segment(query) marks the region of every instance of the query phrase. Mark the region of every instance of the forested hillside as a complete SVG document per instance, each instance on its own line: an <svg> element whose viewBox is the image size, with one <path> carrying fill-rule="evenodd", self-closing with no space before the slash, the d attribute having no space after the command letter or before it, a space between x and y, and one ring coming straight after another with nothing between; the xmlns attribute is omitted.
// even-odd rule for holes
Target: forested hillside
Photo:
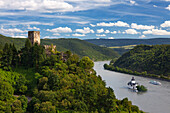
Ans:
<svg viewBox="0 0 170 113"><path fill-rule="evenodd" d="M10 44L14 43L15 44L17 49L19 49L24 46L25 40L24 38L13 38L4 36L0 34L0 49L2 49L6 42L7 43L12 43Z"/></svg>
<svg viewBox="0 0 170 113"><path fill-rule="evenodd" d="M89 43L83 40L75 39L41 39L41 45L52 45L50 44L56 45L56 49L59 51L65 51L69 50L74 53L79 55L82 59L83 56L87 56L91 58L91 59L96 61L97 60L105 60L112 59L119 56L119 54L113 50L105 47L100 47L96 45ZM24 43L25 39L16 39L8 37L7 37L0 35L0 45L3 45L1 46L0 49L6 43L13 43L15 44L17 49L19 49L24 46Z"/></svg>
<svg viewBox="0 0 170 113"><path fill-rule="evenodd" d="M146 71L148 73L159 75L170 76L170 45L156 45L152 46L148 45L138 45L140 46L136 46L135 48L124 54L114 63L114 66L117 66L121 68L124 68L139 72L143 72Z"/></svg>
<svg viewBox="0 0 170 113"><path fill-rule="evenodd" d="M117 57L119 56L117 52L116 52L111 49L103 47L100 47L93 44L87 42L83 40L75 39L43 39L45 40L41 40L43 45L48 45L52 44L57 46L57 50L62 51L70 50L72 52L79 55L81 57L85 56L89 56L92 60L104 60Z"/></svg>
<svg viewBox="0 0 170 113"><path fill-rule="evenodd" d="M47 55L45 50L43 46L37 44L31 45L31 41L26 40L25 46L18 52L15 45L11 45L5 44L3 50L0 54L0 113L23 113L27 112L32 113L68 113L89 113L119 113L143 113L138 107L134 105L126 98L119 100L115 98L114 91L110 87L106 87L106 83L102 79L100 76L96 76L96 73L93 68L94 64L90 58L86 56L80 59L78 55L73 54L69 51L65 51L64 55L58 51L48 48L52 51ZM25 96L29 96L29 99Z"/></svg>

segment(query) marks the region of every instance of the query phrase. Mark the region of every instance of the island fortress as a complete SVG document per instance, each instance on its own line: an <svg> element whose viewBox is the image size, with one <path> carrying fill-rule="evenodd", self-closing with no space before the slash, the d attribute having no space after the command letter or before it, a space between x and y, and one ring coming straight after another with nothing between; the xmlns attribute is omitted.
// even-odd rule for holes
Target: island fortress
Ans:
<svg viewBox="0 0 170 113"><path fill-rule="evenodd" d="M40 46L40 31L28 31L28 39L31 41L32 45L36 43L38 43ZM50 48L52 46L50 45L42 45L44 46L46 50ZM53 51L56 47L55 44L52 48Z"/></svg>

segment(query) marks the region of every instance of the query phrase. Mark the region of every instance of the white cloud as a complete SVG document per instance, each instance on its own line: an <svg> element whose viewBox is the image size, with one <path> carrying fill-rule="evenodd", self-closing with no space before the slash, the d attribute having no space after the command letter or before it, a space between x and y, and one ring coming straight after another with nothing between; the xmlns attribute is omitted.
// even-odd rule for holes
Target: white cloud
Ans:
<svg viewBox="0 0 170 113"><path fill-rule="evenodd" d="M105 6L110 6L113 2L110 0L78 0L15 0L15 2L12 0L5 0L5 2L4 2L1 0L0 3L0 9L15 10L24 10L29 11L46 12L60 12L73 11L77 11L93 9L98 7ZM115 4L118 2L114 3Z"/></svg>
<svg viewBox="0 0 170 113"><path fill-rule="evenodd" d="M88 27L84 27L83 29L76 29L75 32L78 32L83 34L94 33L94 30L92 30Z"/></svg>
<svg viewBox="0 0 170 113"><path fill-rule="evenodd" d="M104 29L97 29L97 33L103 33L104 31Z"/></svg>
<svg viewBox="0 0 170 113"><path fill-rule="evenodd" d="M129 24L126 23L121 21L119 21L115 23L115 26L122 27L129 27Z"/></svg>
<svg viewBox="0 0 170 113"><path fill-rule="evenodd" d="M85 34L81 34L76 33L74 34L71 35L73 36L79 37L86 36Z"/></svg>
<svg viewBox="0 0 170 113"><path fill-rule="evenodd" d="M30 25L28 25L28 29L31 30L40 30L40 28L38 28L34 26L35 27L30 27Z"/></svg>
<svg viewBox="0 0 170 113"><path fill-rule="evenodd" d="M45 39L56 39L60 37L54 37L46 36L42 38Z"/></svg>
<svg viewBox="0 0 170 113"><path fill-rule="evenodd" d="M66 34L65 36L70 36L70 34Z"/></svg>
<svg viewBox="0 0 170 113"><path fill-rule="evenodd" d="M116 39L113 37L108 37L108 39Z"/></svg>
<svg viewBox="0 0 170 113"><path fill-rule="evenodd" d="M35 21L28 21L30 22L24 21L13 21L7 20L9 21L5 20L1 22L3 22L3 25L45 25L52 26L55 24L53 23L48 23Z"/></svg>
<svg viewBox="0 0 170 113"><path fill-rule="evenodd" d="M163 0L169 2L170 2L170 0Z"/></svg>
<svg viewBox="0 0 170 113"><path fill-rule="evenodd" d="M30 22L20 22L15 25L21 25L19 24L24 25L32 25L30 24L35 25L46 25L53 26L55 24L53 23L47 23L41 22L34 21Z"/></svg>
<svg viewBox="0 0 170 113"><path fill-rule="evenodd" d="M145 35L141 35L141 36L138 37L140 38L145 38L146 36Z"/></svg>
<svg viewBox="0 0 170 113"><path fill-rule="evenodd" d="M129 29L125 30L125 33L130 34L138 34L140 32L138 32L134 29Z"/></svg>
<svg viewBox="0 0 170 113"><path fill-rule="evenodd" d="M102 23L97 23L97 26L108 26L106 27L114 26L116 24L109 22L111 23L100 22Z"/></svg>
<svg viewBox="0 0 170 113"><path fill-rule="evenodd" d="M170 27L170 21L165 21L164 23L159 26L163 27Z"/></svg>
<svg viewBox="0 0 170 113"><path fill-rule="evenodd" d="M73 6L70 4L61 0L55 0L57 1L51 0L15 0L15 2L12 0L6 0L6 3L5 1L3 6L1 6L1 9L5 9L18 10L23 10L36 11L34 10L39 11L47 12L54 11L68 11L73 10Z"/></svg>
<svg viewBox="0 0 170 113"><path fill-rule="evenodd" d="M136 23L132 23L131 26L131 28L138 29L154 29L156 27L152 25L151 26L143 25L137 25Z"/></svg>
<svg viewBox="0 0 170 113"><path fill-rule="evenodd" d="M0 1L0 6L3 6L4 5L4 1Z"/></svg>
<svg viewBox="0 0 170 113"><path fill-rule="evenodd" d="M121 21L117 21L116 23L108 22L110 23L100 22L102 23L97 23L97 26L105 26L109 27L113 26L124 27L129 27L129 24L126 23Z"/></svg>
<svg viewBox="0 0 170 113"><path fill-rule="evenodd" d="M11 29L13 28L7 29L3 29L5 28L1 27L0 32L1 34L5 34L16 33L23 33L28 31L24 30L25 31L22 30L17 28Z"/></svg>
<svg viewBox="0 0 170 113"><path fill-rule="evenodd" d="M110 33L112 34L117 34L117 31L113 31L113 32Z"/></svg>
<svg viewBox="0 0 170 113"><path fill-rule="evenodd" d="M61 35L59 33L55 33L52 35L59 36Z"/></svg>
<svg viewBox="0 0 170 113"><path fill-rule="evenodd" d="M108 30L105 31L106 35L107 34L111 32Z"/></svg>
<svg viewBox="0 0 170 113"><path fill-rule="evenodd" d="M153 5L153 7L157 7L157 5Z"/></svg>
<svg viewBox="0 0 170 113"><path fill-rule="evenodd" d="M10 36L13 38L28 38L25 36Z"/></svg>
<svg viewBox="0 0 170 113"><path fill-rule="evenodd" d="M96 34L96 36L103 37L107 36L105 34L99 35L101 34Z"/></svg>
<svg viewBox="0 0 170 113"><path fill-rule="evenodd" d="M52 30L48 29L46 30L50 32L63 33L68 33L72 32L72 29L67 27L57 27L59 28L50 29Z"/></svg>
<svg viewBox="0 0 170 113"><path fill-rule="evenodd" d="M91 24L90 25L91 27L95 27L97 25Z"/></svg>
<svg viewBox="0 0 170 113"><path fill-rule="evenodd" d="M158 35L170 35L170 32L166 31L166 30L152 29L153 30L144 31L143 34L147 34Z"/></svg>
<svg viewBox="0 0 170 113"><path fill-rule="evenodd" d="M170 10L170 5L167 5L169 6L164 9Z"/></svg>
<svg viewBox="0 0 170 113"><path fill-rule="evenodd" d="M137 5L136 1L130 0L131 5Z"/></svg>

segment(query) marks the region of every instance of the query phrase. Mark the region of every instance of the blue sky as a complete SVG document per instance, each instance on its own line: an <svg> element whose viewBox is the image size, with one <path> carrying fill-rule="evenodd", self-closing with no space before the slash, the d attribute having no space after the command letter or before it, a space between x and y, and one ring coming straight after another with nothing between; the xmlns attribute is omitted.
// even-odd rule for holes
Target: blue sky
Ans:
<svg viewBox="0 0 170 113"><path fill-rule="evenodd" d="M170 38L170 0L14 0L0 0L0 34L7 36L22 38L27 37L27 32L33 30L41 32L41 38L70 38L91 39L95 39L104 38L109 39L132 38L138 39L157 38Z"/></svg>

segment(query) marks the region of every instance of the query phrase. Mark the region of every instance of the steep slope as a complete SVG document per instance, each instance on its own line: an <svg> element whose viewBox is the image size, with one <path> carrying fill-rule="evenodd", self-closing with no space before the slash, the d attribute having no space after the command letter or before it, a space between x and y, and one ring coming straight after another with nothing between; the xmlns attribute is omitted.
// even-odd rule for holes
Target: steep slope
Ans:
<svg viewBox="0 0 170 113"><path fill-rule="evenodd" d="M139 72L143 72L145 71L152 74L159 75L170 76L170 45L156 45L152 46L146 45L140 45L135 47L133 47L135 48L126 53L121 56L114 64L115 68L117 66L121 68L124 68Z"/></svg>
<svg viewBox="0 0 170 113"><path fill-rule="evenodd" d="M62 51L70 50L74 53L79 55L80 57L85 56L89 56L91 59L96 60L106 60L112 58L118 57L119 56L117 52L116 52L111 49L103 47L100 47L93 44L87 42L83 40L75 39L43 39L45 40L41 40L42 44L47 45L45 44L49 45L51 44L56 45L57 49L57 50Z"/></svg>

